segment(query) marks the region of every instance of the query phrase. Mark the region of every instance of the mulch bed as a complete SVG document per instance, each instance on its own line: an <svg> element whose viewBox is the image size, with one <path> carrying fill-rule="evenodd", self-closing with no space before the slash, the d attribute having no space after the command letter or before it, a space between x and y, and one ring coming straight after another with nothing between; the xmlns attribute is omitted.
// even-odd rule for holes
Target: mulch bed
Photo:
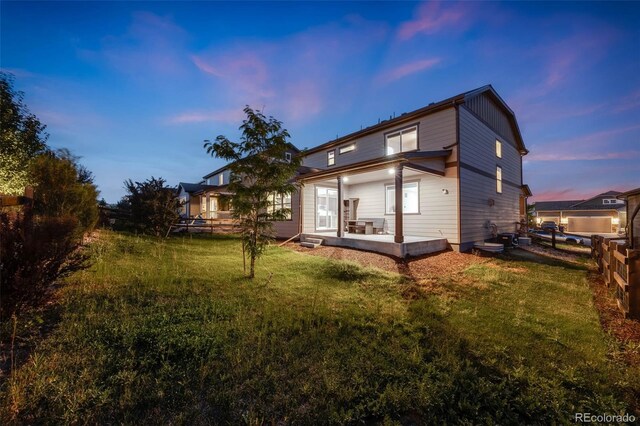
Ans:
<svg viewBox="0 0 640 426"><path fill-rule="evenodd" d="M618 307L613 292L613 288L607 287L602 276L594 266L589 272L588 279L594 295L594 302L599 314L601 324L604 330L613 337L620 345L620 355L625 361L631 365L640 365L640 321L627 319L624 318L621 311Z"/></svg>

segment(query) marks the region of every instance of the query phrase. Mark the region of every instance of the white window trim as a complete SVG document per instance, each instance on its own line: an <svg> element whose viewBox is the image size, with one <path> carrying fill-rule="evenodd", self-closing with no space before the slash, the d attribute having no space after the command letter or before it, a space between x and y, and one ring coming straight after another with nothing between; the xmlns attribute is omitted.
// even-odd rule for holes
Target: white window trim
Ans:
<svg viewBox="0 0 640 426"><path fill-rule="evenodd" d="M353 143L352 144L340 147L339 150L339 154L343 154L354 151L356 147L356 145L357 144Z"/></svg>
<svg viewBox="0 0 640 426"><path fill-rule="evenodd" d="M292 158L292 154L289 152L285 152L285 161L290 162L291 162Z"/></svg>
<svg viewBox="0 0 640 426"><path fill-rule="evenodd" d="M327 166L331 166L335 165L336 161L336 150L334 149L332 150L327 151ZM333 154L332 156L330 155Z"/></svg>
<svg viewBox="0 0 640 426"><path fill-rule="evenodd" d="M502 169L499 165L496 168L496 193L501 194L502 194L503 190L502 185L503 181L502 174Z"/></svg>
<svg viewBox="0 0 640 426"><path fill-rule="evenodd" d="M502 142L496 139L496 157L498 158L502 158Z"/></svg>
<svg viewBox="0 0 640 426"><path fill-rule="evenodd" d="M224 174L222 173L221 172L218 176L218 185L220 186L224 184Z"/></svg>
<svg viewBox="0 0 640 426"><path fill-rule="evenodd" d="M384 148L385 152L385 155L394 155L398 153L390 154L388 152L388 138L396 136L400 136L400 152L404 152L413 151L419 149L418 125L414 125L385 134L385 144ZM416 148L409 150L404 149L403 142L402 134L410 132L410 131L415 130L416 134Z"/></svg>
<svg viewBox="0 0 640 426"><path fill-rule="evenodd" d="M416 180L416 181L403 182L403 195L404 193L404 187L407 185L416 185L416 191L418 199L417 202L417 211L413 212L408 212L403 209L403 215L420 215L420 181ZM395 215L395 212L390 212L388 202L387 204L388 199L387 195L389 190L393 188L394 194L395 197L395 184L385 184L385 191L384 195L385 199L385 215Z"/></svg>

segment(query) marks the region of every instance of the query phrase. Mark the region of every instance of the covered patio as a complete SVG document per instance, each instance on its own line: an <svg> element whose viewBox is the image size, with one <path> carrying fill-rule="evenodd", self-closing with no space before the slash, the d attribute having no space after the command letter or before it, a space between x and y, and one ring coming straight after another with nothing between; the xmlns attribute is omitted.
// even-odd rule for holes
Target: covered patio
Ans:
<svg viewBox="0 0 640 426"><path fill-rule="evenodd" d="M444 158L450 153L446 150L433 152L414 152L384 157L374 162L356 164L345 167L325 170L305 175L302 202L303 219L301 236L303 240L321 240L322 244L355 248L383 253L401 257L418 255L447 249L447 235L439 229L431 229L437 218L429 210L438 211L431 199L435 197L442 197L457 189L455 180L445 178ZM394 188L403 188L399 192Z"/></svg>

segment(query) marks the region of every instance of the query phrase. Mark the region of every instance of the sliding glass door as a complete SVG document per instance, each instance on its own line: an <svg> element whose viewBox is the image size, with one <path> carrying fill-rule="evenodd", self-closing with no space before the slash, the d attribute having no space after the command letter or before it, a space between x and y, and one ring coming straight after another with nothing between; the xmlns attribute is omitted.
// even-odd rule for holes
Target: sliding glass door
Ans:
<svg viewBox="0 0 640 426"><path fill-rule="evenodd" d="M316 230L337 230L338 210L338 196L337 189L316 186Z"/></svg>

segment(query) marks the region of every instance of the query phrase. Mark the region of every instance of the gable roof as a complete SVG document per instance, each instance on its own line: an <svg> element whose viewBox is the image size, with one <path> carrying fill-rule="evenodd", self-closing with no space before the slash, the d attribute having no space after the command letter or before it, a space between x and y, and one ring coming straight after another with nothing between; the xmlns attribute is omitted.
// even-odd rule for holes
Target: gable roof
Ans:
<svg viewBox="0 0 640 426"><path fill-rule="evenodd" d="M227 164L215 170L204 176L203 177L205 180L229 168L232 163L227 163ZM298 154L301 152L296 146L289 142L287 142L287 144L291 150Z"/></svg>
<svg viewBox="0 0 640 426"><path fill-rule="evenodd" d="M618 199L625 199L625 200L630 196L636 195L640 194L640 187L639 187L623 193L622 193L617 196Z"/></svg>
<svg viewBox="0 0 640 426"><path fill-rule="evenodd" d="M608 191L585 200L574 200L552 201L540 201L535 203L535 211L542 211L573 210L618 210L624 208L624 204L609 204L595 203L592 201L602 198L619 198L620 192L618 191Z"/></svg>
<svg viewBox="0 0 640 426"><path fill-rule="evenodd" d="M180 182L178 185L178 190L181 186L185 192L189 193L193 193L198 191L201 190L204 185L201 184L191 183Z"/></svg>
<svg viewBox="0 0 640 426"><path fill-rule="evenodd" d="M489 95L505 113L508 117L515 135L517 147L520 152L524 154L529 153L526 148L518 125L514 113L497 93L493 87L489 84L473 90L459 94L454 96L407 113L404 113L392 119L384 120L379 123L328 142L319 145L306 150L304 154L309 154L339 145L357 138L392 127L413 120L417 117L434 113L447 108L464 103L470 99L483 94Z"/></svg>

